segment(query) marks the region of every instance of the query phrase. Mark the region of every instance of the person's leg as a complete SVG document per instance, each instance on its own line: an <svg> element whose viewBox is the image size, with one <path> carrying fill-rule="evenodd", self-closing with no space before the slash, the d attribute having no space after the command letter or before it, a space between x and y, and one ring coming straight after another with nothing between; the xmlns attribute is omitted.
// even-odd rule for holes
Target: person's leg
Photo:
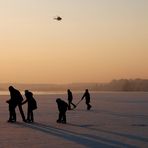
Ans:
<svg viewBox="0 0 148 148"><path fill-rule="evenodd" d="M91 106L87 101L86 105L87 103L87 110L90 110Z"/></svg>
<svg viewBox="0 0 148 148"><path fill-rule="evenodd" d="M62 123L66 123L66 111L65 111L63 112L62 113Z"/></svg>
<svg viewBox="0 0 148 148"><path fill-rule="evenodd" d="M30 122L30 111L28 107L27 112L27 121Z"/></svg>
<svg viewBox="0 0 148 148"><path fill-rule="evenodd" d="M57 121L59 123L61 123L62 118L62 114L63 113L59 112L59 117Z"/></svg>
<svg viewBox="0 0 148 148"><path fill-rule="evenodd" d="M11 122L12 120L12 116L13 118L12 113L11 104L9 102L9 118L8 122Z"/></svg>
<svg viewBox="0 0 148 148"><path fill-rule="evenodd" d="M30 113L31 117L32 118L30 118L32 123L33 122L34 122L33 110L32 109Z"/></svg>
<svg viewBox="0 0 148 148"><path fill-rule="evenodd" d="M16 122L16 117L15 106L14 106L11 104L9 104L9 118L8 122Z"/></svg>
<svg viewBox="0 0 148 148"><path fill-rule="evenodd" d="M72 109L71 108L71 104L70 106L71 102L72 101L68 100L68 110Z"/></svg>
<svg viewBox="0 0 148 148"><path fill-rule="evenodd" d="M23 111L22 106L21 104L18 104L18 107L21 115L24 122L26 122L25 116Z"/></svg>
<svg viewBox="0 0 148 148"><path fill-rule="evenodd" d="M15 108L13 108L12 111L12 119L15 123L16 121L16 115Z"/></svg>

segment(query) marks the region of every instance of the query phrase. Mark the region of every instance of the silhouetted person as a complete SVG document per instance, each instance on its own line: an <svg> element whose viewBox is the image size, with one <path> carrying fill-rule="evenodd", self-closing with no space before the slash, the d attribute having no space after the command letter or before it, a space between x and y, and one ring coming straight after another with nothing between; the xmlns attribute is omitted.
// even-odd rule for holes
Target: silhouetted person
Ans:
<svg viewBox="0 0 148 148"><path fill-rule="evenodd" d="M10 99L5 102L9 104L9 117L8 122L16 122L16 114L15 109L17 105L15 101L12 99Z"/></svg>
<svg viewBox="0 0 148 148"><path fill-rule="evenodd" d="M72 104L75 109L76 105L72 103L73 98L72 91L71 93L70 89L67 90L68 96L68 109L71 110L71 106Z"/></svg>
<svg viewBox="0 0 148 148"><path fill-rule="evenodd" d="M10 116L8 122L16 122L16 113L15 112L16 106L18 106L20 113L22 117L22 119L25 123L26 122L24 113L22 108L22 104L23 98L20 92L12 86L9 86L10 98L11 99L6 102L9 103L9 108Z"/></svg>
<svg viewBox="0 0 148 148"><path fill-rule="evenodd" d="M27 122L34 122L34 119L33 110L37 109L37 105L36 101L33 96L33 93L27 90L25 90L25 95L26 99L23 103L22 101L22 105L28 102L27 115Z"/></svg>
<svg viewBox="0 0 148 148"><path fill-rule="evenodd" d="M91 106L89 103L90 103L90 95L88 89L86 89L84 94L81 99L82 101L85 97L87 108L87 110L90 110Z"/></svg>
<svg viewBox="0 0 148 148"><path fill-rule="evenodd" d="M65 123L66 125L66 113L68 106L68 104L64 101L59 98L57 99L56 100L58 106L59 114L59 119L58 117L57 123Z"/></svg>

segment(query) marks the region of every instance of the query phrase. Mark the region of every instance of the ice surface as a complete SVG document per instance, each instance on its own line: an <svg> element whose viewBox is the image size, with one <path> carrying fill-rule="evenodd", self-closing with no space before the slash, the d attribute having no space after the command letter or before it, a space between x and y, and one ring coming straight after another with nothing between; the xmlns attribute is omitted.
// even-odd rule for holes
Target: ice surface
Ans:
<svg viewBox="0 0 148 148"><path fill-rule="evenodd" d="M89 111L86 110L86 105L84 100L79 104L75 110L67 111L67 124L60 124L56 123L57 118L58 114L57 106L55 101L57 97L60 97L66 101L67 101L67 97L65 93L60 94L56 94L34 95L38 103L38 109L34 111L35 124L23 123L19 113L18 109L16 110L17 114L17 123L7 123L8 117L8 104L4 103L10 97L7 95L1 95L0 98L0 148L50 148L81 148L85 147L100 148L137 148L135 147L144 148L148 148L148 93L144 92L90 92L91 96L91 101L92 109ZM83 93L76 93L75 91L73 103L77 103L83 95ZM24 105L23 108L26 113L26 105Z"/></svg>

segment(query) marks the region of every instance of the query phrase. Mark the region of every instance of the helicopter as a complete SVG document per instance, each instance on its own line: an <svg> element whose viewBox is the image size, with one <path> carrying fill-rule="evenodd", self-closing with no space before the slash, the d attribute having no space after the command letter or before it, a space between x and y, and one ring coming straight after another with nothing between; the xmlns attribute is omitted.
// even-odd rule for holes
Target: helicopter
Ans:
<svg viewBox="0 0 148 148"><path fill-rule="evenodd" d="M57 17L52 18L58 21L61 21L63 19L59 16L55 16Z"/></svg>

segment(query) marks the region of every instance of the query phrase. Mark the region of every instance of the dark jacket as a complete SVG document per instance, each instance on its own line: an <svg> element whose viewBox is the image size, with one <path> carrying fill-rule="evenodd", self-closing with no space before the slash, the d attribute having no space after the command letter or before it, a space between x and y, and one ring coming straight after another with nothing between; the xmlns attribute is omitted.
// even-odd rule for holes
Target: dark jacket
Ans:
<svg viewBox="0 0 148 148"><path fill-rule="evenodd" d="M21 104L23 100L23 98L21 94L18 90L13 88L12 90L11 88L10 95L10 100L9 100L6 102L14 105L12 106L16 106Z"/></svg>
<svg viewBox="0 0 148 148"><path fill-rule="evenodd" d="M90 103L90 96L89 92L85 92L83 96L82 97L82 101L85 97L86 103Z"/></svg>
<svg viewBox="0 0 148 148"><path fill-rule="evenodd" d="M37 103L33 96L32 92L27 91L29 92L25 93L26 99L22 104L26 104L24 103L28 102L28 109L32 110L37 109Z"/></svg>
<svg viewBox="0 0 148 148"><path fill-rule="evenodd" d="M58 110L61 112L63 112L67 111L68 105L66 102L60 99L57 99L56 101L58 106Z"/></svg>

